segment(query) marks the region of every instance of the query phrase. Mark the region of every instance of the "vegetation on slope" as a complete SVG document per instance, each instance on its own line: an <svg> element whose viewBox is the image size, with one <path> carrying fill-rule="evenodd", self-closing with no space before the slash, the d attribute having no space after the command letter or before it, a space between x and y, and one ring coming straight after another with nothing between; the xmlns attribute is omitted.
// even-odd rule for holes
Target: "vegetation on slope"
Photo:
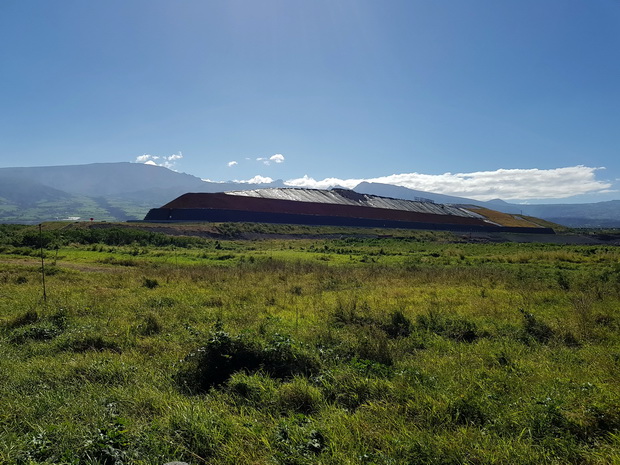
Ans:
<svg viewBox="0 0 620 465"><path fill-rule="evenodd" d="M359 230L355 236L292 239L291 230L282 239L254 240L168 236L161 233L115 228L92 230L45 225L46 302L43 298L36 228L5 226L0 231L0 463L158 464L181 459L193 464L345 464L541 464L610 464L620 462L620 388L620 249L609 246L565 246L538 244L468 244L447 233L409 232L403 237L370 237Z"/></svg>

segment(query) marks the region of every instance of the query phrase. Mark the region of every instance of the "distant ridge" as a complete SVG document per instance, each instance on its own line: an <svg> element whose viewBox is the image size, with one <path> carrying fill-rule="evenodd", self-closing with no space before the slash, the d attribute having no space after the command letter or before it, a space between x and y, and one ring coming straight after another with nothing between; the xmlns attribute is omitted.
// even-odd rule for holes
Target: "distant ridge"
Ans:
<svg viewBox="0 0 620 465"><path fill-rule="evenodd" d="M266 184L254 184L231 182L218 183L205 181L193 175L176 172L163 167L136 163L121 162L58 166L0 168L0 222L31 223L71 217L92 218L109 221L131 219L142 219L148 211L186 192L204 192L209 193L285 186L281 180ZM586 204L572 204L520 205L507 203L500 199L485 202L459 197L416 190L385 184L363 182L354 188L356 192L409 200L423 198L446 204L475 205L506 213L532 216L572 227L620 227L620 200Z"/></svg>
<svg viewBox="0 0 620 465"><path fill-rule="evenodd" d="M70 193L91 196L105 196L122 194L135 191L174 185L197 188L201 188L204 183L201 179L191 175L175 172L163 167L135 163L122 162L118 163L97 163L93 164L18 168L0 168L0 178L15 178L26 179Z"/></svg>
<svg viewBox="0 0 620 465"><path fill-rule="evenodd" d="M218 183L205 181L195 176L170 170L164 167L137 163L120 162L116 163L99 163L80 165L60 165L56 166L0 168L0 223L35 223L66 218L74 218L118 221L142 219L149 210L181 194L192 191L209 192L257 188L258 184ZM270 184L274 186L283 185L280 181Z"/></svg>

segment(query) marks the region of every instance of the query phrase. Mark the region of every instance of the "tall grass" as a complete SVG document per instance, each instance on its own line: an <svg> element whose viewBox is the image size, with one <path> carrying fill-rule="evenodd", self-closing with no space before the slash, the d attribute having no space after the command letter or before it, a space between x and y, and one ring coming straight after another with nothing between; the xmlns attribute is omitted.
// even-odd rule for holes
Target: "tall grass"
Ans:
<svg viewBox="0 0 620 465"><path fill-rule="evenodd" d="M15 254L23 229L4 231L5 248L0 258L0 463L147 464L183 460L189 463L326 464L473 464L490 463L610 464L620 462L620 304L619 251L608 247L561 247L535 244L448 244L447 234L390 238L360 237L250 240L200 239L186 245L78 241L59 245L55 272L46 277L48 305L40 299L40 270L27 255Z"/></svg>

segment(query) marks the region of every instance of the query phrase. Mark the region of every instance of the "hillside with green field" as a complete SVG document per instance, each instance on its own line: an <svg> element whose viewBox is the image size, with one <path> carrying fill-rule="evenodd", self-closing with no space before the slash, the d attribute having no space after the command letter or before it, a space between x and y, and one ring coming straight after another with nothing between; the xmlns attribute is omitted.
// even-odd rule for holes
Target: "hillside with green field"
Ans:
<svg viewBox="0 0 620 465"><path fill-rule="evenodd" d="M619 464L620 460L620 247L609 244L571 245L479 241L450 233L263 225L182 225L104 226L45 223L42 228L0 224L0 464L163 464L174 459L192 464L444 464Z"/></svg>

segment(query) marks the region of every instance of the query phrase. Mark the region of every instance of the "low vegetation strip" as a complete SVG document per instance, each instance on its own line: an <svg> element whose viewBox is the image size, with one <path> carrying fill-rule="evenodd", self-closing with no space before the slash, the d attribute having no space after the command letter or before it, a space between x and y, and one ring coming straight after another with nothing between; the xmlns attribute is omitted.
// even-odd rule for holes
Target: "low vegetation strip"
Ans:
<svg viewBox="0 0 620 465"><path fill-rule="evenodd" d="M162 464L176 460L194 464L611 464L620 462L620 249L610 245L574 245L498 243L469 243L452 234L408 231L397 237L381 231L317 229L271 225L252 232L267 239L241 240L255 225L218 226L218 237L178 237L111 226L104 232L70 232L70 228L45 225L43 237L46 296L43 300L38 229L3 227L0 236L0 464Z"/></svg>

